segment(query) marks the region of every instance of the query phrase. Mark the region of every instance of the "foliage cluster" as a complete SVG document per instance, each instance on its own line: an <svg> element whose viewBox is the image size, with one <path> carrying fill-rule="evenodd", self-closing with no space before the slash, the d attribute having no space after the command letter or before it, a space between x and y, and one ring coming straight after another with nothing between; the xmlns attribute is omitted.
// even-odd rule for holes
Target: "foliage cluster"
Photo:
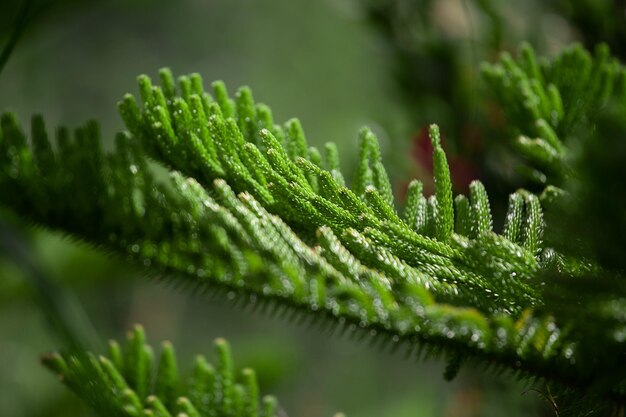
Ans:
<svg viewBox="0 0 626 417"><path fill-rule="evenodd" d="M387 348L405 350L410 357L443 356L447 361L446 378L453 378L463 363L482 364L549 384L563 415L602 415L623 413L626 396L626 376L617 365L626 352L626 289L621 281L624 269L621 240L625 229L622 188L626 103L626 69L601 45L593 56L577 45L550 59L538 59L530 46L522 45L517 60L505 53L497 63L483 65L483 74L506 119L506 131L525 163L520 170L544 189L540 195L521 189L510 195L502 232L494 231L489 199L482 182L472 181L468 195L453 195L450 172L438 125L430 125L435 193L426 197L421 181L411 182L403 205L394 196L375 134L366 127L359 132L359 164L348 187L335 143L327 143L322 150L309 145L298 119L277 125L268 106L255 102L249 88L243 87L231 98L222 82L214 82L210 94L198 73L176 79L168 68L159 72L160 86L144 75L138 78L140 100L129 94L118 105L127 130L116 135L114 151L104 152L96 122L73 131L59 127L52 145L41 115L32 118L30 140L12 113L0 117L0 203L23 220L61 232L123 258L157 275L198 290L211 289L238 296L243 302L272 309L277 314L309 315ZM276 416L276 401L268 396L261 402L253 370L243 370L241 382L236 384L228 344L217 340L218 363L216 370L200 356L189 384L181 382L172 346L165 343L154 372L154 355L140 327L133 330L125 351L112 342L108 359L84 352L76 337L64 353L47 356L44 363L102 416Z"/></svg>

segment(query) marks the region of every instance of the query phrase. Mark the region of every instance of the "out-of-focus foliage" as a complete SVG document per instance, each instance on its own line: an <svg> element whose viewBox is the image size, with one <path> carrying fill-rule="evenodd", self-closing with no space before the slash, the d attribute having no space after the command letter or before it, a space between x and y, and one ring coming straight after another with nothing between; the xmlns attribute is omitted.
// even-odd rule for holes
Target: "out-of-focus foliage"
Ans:
<svg viewBox="0 0 626 417"><path fill-rule="evenodd" d="M563 184L565 191L556 193L551 190L544 192L544 204L548 206L547 215L547 243L557 250L549 255L551 267L538 277L543 287L543 297L557 321L571 321L571 334L577 341L577 350L587 357L594 369L593 373L602 377L589 377L589 393L599 394L603 401L589 402L589 396L581 397L575 392L563 392L557 400L561 407L561 415L572 416L584 415L585 410L593 410L596 415L618 415L625 409L623 400L612 403L613 396L604 394L609 389L617 396L623 396L626 391L626 380L619 365L626 355L626 288L624 281L623 237L626 230L624 211L624 187L622 181L626 176L624 161L626 157L626 102L623 98L617 102L612 102L598 113L595 125L581 128L571 142L570 168L574 174L568 177Z"/></svg>
<svg viewBox="0 0 626 417"><path fill-rule="evenodd" d="M519 167L528 178L543 185L561 185L564 179L571 176L572 172L567 172L567 144L580 127L595 126L595 116L609 100L614 99L621 102L626 100L626 69L614 58L610 57L608 48L604 45L598 45L594 57L580 46L571 46L552 60L538 60L532 48L526 44L520 50L519 56L516 61L506 52L495 65L483 64L484 76L497 99L501 109L507 120L508 134L515 139L514 144L518 151L532 165Z"/></svg>
<svg viewBox="0 0 626 417"><path fill-rule="evenodd" d="M229 343L221 338L214 341L218 365L214 366L201 355L196 357L191 377L186 381L181 377L173 345L169 342L163 342L158 359L151 345L147 344L143 327L137 326L128 335L127 345L123 348L115 341L109 341L109 357L82 352L63 354L55 353L44 356L43 363L60 377L62 382L89 404L97 414L106 417L168 417L184 415L190 417L276 417L278 412L277 400L271 396L264 397L261 403L256 373L253 369L245 368L237 378Z"/></svg>
<svg viewBox="0 0 626 417"><path fill-rule="evenodd" d="M491 61L502 51L513 52L520 42L527 41L543 55L551 55L561 50L572 42L578 41L591 51L600 43L607 44L618 58L623 56L625 37L626 15L622 1L602 0L500 2L489 0L420 0L416 1L376 0L364 2L367 15L388 42L393 55L393 65L398 95L403 98L411 112L414 148L421 149L428 145L419 129L435 120L445 127L448 149L454 162L453 174L457 188L462 191L468 186L470 176L477 176L496 192L495 196L502 198L501 185L536 188L535 182L544 180L545 174L532 170L512 172L511 165L516 165L513 154L501 146L510 141L509 125L502 125L499 111L485 98L478 68L481 61ZM413 170L419 174L430 170L428 162L419 157L419 152L414 152L416 161ZM502 210L496 203L495 211Z"/></svg>
<svg viewBox="0 0 626 417"><path fill-rule="evenodd" d="M385 37L393 53L393 66L398 86L398 91L406 101L417 128L436 119L450 131L456 140L461 132L470 133L476 112L473 108L476 102L475 89L477 80L471 66L477 64L481 56L472 56L478 49L496 51L502 47L504 22L501 14L501 7L490 0L456 2L435 0L401 1L393 0L365 0L364 4L368 18ZM470 10L478 15L477 20L481 25L473 26L474 14L469 14Z"/></svg>
<svg viewBox="0 0 626 417"><path fill-rule="evenodd" d="M553 10L563 16L569 24L571 24L586 47L591 49L600 43L605 43L613 50L615 55L623 60L626 56L626 28L624 24L626 20L625 10L626 6L622 0L578 0L574 1L560 0L554 0L548 2Z"/></svg>

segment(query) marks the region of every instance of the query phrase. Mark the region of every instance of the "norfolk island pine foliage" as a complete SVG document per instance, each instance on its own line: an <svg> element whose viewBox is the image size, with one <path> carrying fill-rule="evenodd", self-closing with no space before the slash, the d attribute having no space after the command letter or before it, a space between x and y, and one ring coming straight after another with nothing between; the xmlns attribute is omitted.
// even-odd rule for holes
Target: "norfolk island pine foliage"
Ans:
<svg viewBox="0 0 626 417"><path fill-rule="evenodd" d="M623 284L605 289L621 275L619 260L595 251L601 246L591 237L579 247L560 241L558 220L551 223L550 210L574 218L582 213L564 209L570 204L585 208L594 172L576 171L587 157L568 148L571 142L584 149L597 132L619 133L624 97L624 70L601 46L593 56L576 46L549 61L538 61L531 49L524 45L517 60L505 55L497 64L484 66L485 78L503 107L517 148L526 159L530 177L546 187L540 196L521 189L512 194L502 233L494 233L487 192L480 182L472 182L468 196L453 196L448 165L437 125L429 127L433 153L435 194L426 198L418 181L411 183L403 206L395 200L375 136L366 128L359 133L359 165L348 189L334 144L329 143L321 150L309 146L297 119L275 125L269 107L254 102L251 91L244 87L232 99L221 82L213 83L210 95L197 74L175 78L167 69L160 71L160 87L145 76L138 77L140 102L128 94L120 103L120 112L128 130L116 136L116 149L108 154L100 149L98 127L93 122L73 132L60 127L56 134L56 145L51 145L42 117L35 116L28 136L12 114L3 115L1 124L2 170L0 179L3 205L32 223L60 231L189 287L232 291L248 303L266 303L283 315L291 311L314 316L350 331L374 337L380 345L418 355L443 356L448 363L445 377L453 377L464 362L488 364L524 378L547 380L566 405L581 396L587 403L575 407L607 414L620 412L623 401L623 377L615 366L623 354ZM275 415L277 406L271 397L261 401L253 371L247 369L238 380L234 375L226 342L217 341L218 360L215 368L199 358L190 381L179 377L172 346L166 344L157 360L139 327L133 331L125 348L113 343L106 359L71 347L65 354L47 356L44 362L101 415ZM577 312L561 308L554 295L561 286L589 285L589 279L600 283L590 302ZM156 163L170 171L169 179L153 174ZM603 329L590 328L586 315L597 319ZM545 291L546 277L554 277L554 288ZM613 111L598 115L602 105ZM617 110L606 102L618 101Z"/></svg>

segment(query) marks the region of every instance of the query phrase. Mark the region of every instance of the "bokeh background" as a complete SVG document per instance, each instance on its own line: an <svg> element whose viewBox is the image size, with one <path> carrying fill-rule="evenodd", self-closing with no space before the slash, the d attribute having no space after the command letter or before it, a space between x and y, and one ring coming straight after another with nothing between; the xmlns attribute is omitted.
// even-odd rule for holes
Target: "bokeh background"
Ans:
<svg viewBox="0 0 626 417"><path fill-rule="evenodd" d="M135 77L143 73L156 77L158 69L167 65L177 74L199 72L207 83L222 78L233 92L239 85L250 85L257 100L270 105L278 122L299 116L310 142L319 145L329 140L338 142L344 172L354 171L358 127L368 124L379 136L385 161L400 198L407 183L414 177L429 181L429 148L423 130L430 122L441 124L457 190L462 192L472 178L486 182L498 218L507 193L526 183L515 171L515 158L507 148L500 117L480 82L479 63L495 59L500 51L514 51L520 40L530 41L540 53L552 54L574 40L591 47L600 40L607 42L618 57L626 54L625 0L530 1L462 0L182 0L178 1L152 0L36 0L0 2L0 47L9 39L22 6L28 2L28 22L9 61L0 72L0 111L13 110L25 124L33 113L43 113L50 129L60 124L76 126L92 118L100 121L106 145L123 126L115 105L125 92L136 92ZM75 320L92 329L102 346L108 338L121 338L133 323L143 323L152 342L171 340L177 347L183 369L189 369L195 353L211 354L212 340L220 335L230 340L238 366L257 368L263 392L276 394L288 417L330 416L340 410L353 417L398 416L553 416L544 388L532 389L505 376L466 366L452 383L443 381L443 363L433 360L417 361L371 347L368 339L356 342L306 323L290 323L285 317L268 315L235 306L225 296L213 297L168 287L117 260L58 234L26 227L0 210L0 236L4 246L0 254L0 414L8 416L84 416L93 415L38 363L39 355L60 345L41 306L41 295L31 276L36 269ZM26 255L11 250L17 243L26 245Z"/></svg>

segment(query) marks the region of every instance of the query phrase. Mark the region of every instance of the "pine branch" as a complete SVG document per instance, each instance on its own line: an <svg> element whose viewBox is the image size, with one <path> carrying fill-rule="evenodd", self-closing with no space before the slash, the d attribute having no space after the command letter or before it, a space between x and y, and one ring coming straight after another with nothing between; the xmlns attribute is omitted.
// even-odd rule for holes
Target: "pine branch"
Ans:
<svg viewBox="0 0 626 417"><path fill-rule="evenodd" d="M564 180L570 176L569 153L567 145L581 128L594 125L598 111L612 99L626 101L626 70L616 58L611 57L607 46L602 44L597 47L593 56L578 44L572 45L550 60L539 60L530 44L523 44L516 60L507 53L503 53L496 64L482 64L483 75L506 116L509 128L507 134L514 138L514 147L527 160L527 165L519 167L520 173L541 184L561 186Z"/></svg>
<svg viewBox="0 0 626 417"><path fill-rule="evenodd" d="M12 115L2 116L0 136L0 200L29 220L57 229L189 285L227 288L245 296L287 306L378 337L384 342L433 355L447 354L457 364L460 355L526 376L545 377L569 386L586 386L589 366L577 353L575 340L548 315L534 315L531 309L543 306L534 278L542 267L542 213L537 198L522 191L512 197L503 236L493 232L488 196L480 181L472 183L469 196L452 197L448 164L439 143L437 126L431 128L435 162L435 195L426 199L418 182L412 185L403 221L397 212L376 137L368 129L361 130L357 171L352 189L345 187L334 144L327 144L325 156L309 146L297 119L282 126L275 124L268 106L254 103L250 90L242 87L233 101L222 83L213 83L214 97L205 92L198 74L180 78L177 86L169 70L161 70L161 88L144 76L139 78L142 107L128 94L119 106L129 131L116 136L116 151L107 155L100 150L98 128L92 123L70 135L66 129L58 129L56 152L50 145L40 117L33 120L32 146ZM171 170L169 181L157 177L146 154Z"/></svg>
<svg viewBox="0 0 626 417"><path fill-rule="evenodd" d="M137 325L129 335L124 349L115 341L109 342L109 356L97 356L91 353L79 352L62 354L54 353L44 356L42 360L45 366L58 375L62 382L89 405L99 416L107 417L277 417L279 410L276 399L271 396L259 397L259 388L254 369L244 368L237 378L228 341L220 338L215 340L217 363L214 367L201 355L197 355L191 376L185 381L181 378L173 345L169 342L163 342L159 357L155 358L154 349L147 343L143 328Z"/></svg>

